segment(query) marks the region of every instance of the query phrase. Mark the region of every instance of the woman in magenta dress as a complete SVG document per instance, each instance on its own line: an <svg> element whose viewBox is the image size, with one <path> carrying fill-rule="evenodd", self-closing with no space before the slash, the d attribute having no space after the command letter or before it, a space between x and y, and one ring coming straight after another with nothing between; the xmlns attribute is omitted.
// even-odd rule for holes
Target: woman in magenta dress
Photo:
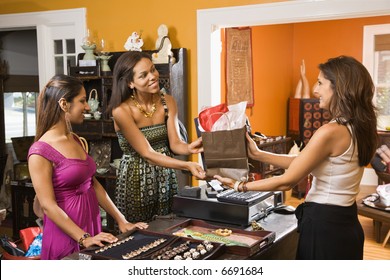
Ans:
<svg viewBox="0 0 390 280"><path fill-rule="evenodd" d="M110 233L102 232L102 228L99 205L110 215L115 219L121 232L129 231L136 227L142 229L147 228L147 224L140 222L134 224L129 223L113 203L100 183L94 177L96 166L93 160L84 149L78 137L71 133L71 123L82 123L84 118L83 114L89 107L86 98L86 93L82 83L79 79L63 75L57 75L52 78L39 95L38 104L37 125L35 142L30 148L28 158L29 169L33 185L44 214L44 223L41 259L60 259L80 250L80 247L88 247L94 245L104 246L102 242L114 242L118 239Z"/></svg>

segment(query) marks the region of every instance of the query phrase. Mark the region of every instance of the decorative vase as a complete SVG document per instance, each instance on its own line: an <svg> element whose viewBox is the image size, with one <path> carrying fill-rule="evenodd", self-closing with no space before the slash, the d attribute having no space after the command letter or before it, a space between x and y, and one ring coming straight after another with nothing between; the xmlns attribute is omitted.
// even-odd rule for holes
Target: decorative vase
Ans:
<svg viewBox="0 0 390 280"><path fill-rule="evenodd" d="M104 72L110 72L111 70L108 64L109 59L113 56L111 55L103 54L99 56L98 56L101 61L101 71Z"/></svg>
<svg viewBox="0 0 390 280"><path fill-rule="evenodd" d="M96 45L94 44L90 45L83 45L81 46L84 51L85 51L85 56L84 54L83 60L96 60L96 58L94 54L94 50L96 49Z"/></svg>

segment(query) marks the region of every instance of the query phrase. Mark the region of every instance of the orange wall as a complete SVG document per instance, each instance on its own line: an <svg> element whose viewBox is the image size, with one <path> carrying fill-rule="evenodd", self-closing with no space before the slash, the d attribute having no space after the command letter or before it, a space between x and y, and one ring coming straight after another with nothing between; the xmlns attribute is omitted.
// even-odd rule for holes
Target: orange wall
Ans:
<svg viewBox="0 0 390 280"><path fill-rule="evenodd" d="M361 59L362 51L362 43L363 25L386 23L390 23L390 16L383 17L329 21L313 23L292 24L254 27L253 32L254 85L255 105L254 109L247 109L253 129L269 135L278 135L286 133L287 105L287 99L295 90L295 86L298 80L300 61L305 58L308 77L314 84L317 74L317 64L330 56L342 54L349 54ZM184 2L180 0L168 0L161 2L153 0L134 1L122 0L113 0L109 2L101 0L65 0L61 1L43 0L1 0L0 14L21 13L86 7L87 11L87 25L91 33L104 38L110 51L124 51L123 46L128 36L134 31L142 32L142 37L145 43L144 49L154 49L158 26L162 23L168 25L170 38L174 48L184 47L188 49L189 75L189 97L190 103L188 107L190 119L197 116L197 59L196 14L198 9L203 9L274 2L280 2L280 0L201 0ZM191 121L188 125L190 135L195 138L195 127Z"/></svg>
<svg viewBox="0 0 390 280"><path fill-rule="evenodd" d="M20 13L77 8L87 8L87 25L91 33L105 39L109 51L124 51L124 44L133 31L142 32L142 38L144 42L144 50L154 49L157 36L157 27L163 23L168 26L170 39L174 48L188 48L189 97L191 101L188 105L190 120L198 115L197 72L197 10L224 7L279 2L283 0L200 0L192 1L172 0L159 1L153 0L132 1L126 0L113 0L109 1L101 0L27 0L0 0L0 14ZM192 139L196 137L195 127L192 121L187 126ZM84 52L80 47L79 51Z"/></svg>
<svg viewBox="0 0 390 280"><path fill-rule="evenodd" d="M250 119L252 130L261 132L267 135L279 135L284 134L285 130L286 114L286 98L289 94L292 82L292 78L291 71L292 67L293 45L293 29L291 25L275 25L271 26L265 26L257 27L252 29L253 74L253 83L255 98L255 105L252 109L248 109L247 115Z"/></svg>
<svg viewBox="0 0 390 280"><path fill-rule="evenodd" d="M341 55L350 55L362 61L363 35L363 26L390 23L390 16L327 21L293 24L285 24L262 26L256 26L252 28L252 41L253 71L255 106L246 110L250 120L253 131L259 131L267 135L285 135L287 130L287 106L288 98L294 95L296 85L299 79L301 60L305 60L307 78L312 86L316 82L318 74L318 64L325 61L329 58ZM223 62L221 80L222 100L225 100L225 65ZM222 61L225 57L225 53L222 53Z"/></svg>

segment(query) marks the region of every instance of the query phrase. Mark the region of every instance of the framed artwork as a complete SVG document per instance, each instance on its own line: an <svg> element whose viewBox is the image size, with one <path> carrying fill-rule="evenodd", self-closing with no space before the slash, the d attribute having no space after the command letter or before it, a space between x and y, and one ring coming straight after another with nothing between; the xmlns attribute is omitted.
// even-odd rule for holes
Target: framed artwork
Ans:
<svg viewBox="0 0 390 280"><path fill-rule="evenodd" d="M252 58L251 35L251 27L245 27L243 28L227 28L225 32L226 36L226 99L228 104L235 104L243 101L247 101L247 107L253 107L254 105L253 83Z"/></svg>

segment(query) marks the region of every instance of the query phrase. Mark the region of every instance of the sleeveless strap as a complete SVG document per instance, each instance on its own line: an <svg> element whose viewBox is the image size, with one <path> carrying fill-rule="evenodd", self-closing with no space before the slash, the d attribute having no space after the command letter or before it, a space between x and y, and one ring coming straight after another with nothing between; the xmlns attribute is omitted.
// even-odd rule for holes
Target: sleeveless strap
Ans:
<svg viewBox="0 0 390 280"><path fill-rule="evenodd" d="M166 103L164 92L160 92L161 100L164 110L165 114L165 123L167 122L168 118L168 107Z"/></svg>
<svg viewBox="0 0 390 280"><path fill-rule="evenodd" d="M188 134L186 129L183 123L178 119L179 126L179 130L180 136L182 140L188 143ZM165 114L165 124L167 123L168 117L168 106L167 106L164 94L165 94L164 92L160 92L161 97L161 101L163 105Z"/></svg>

